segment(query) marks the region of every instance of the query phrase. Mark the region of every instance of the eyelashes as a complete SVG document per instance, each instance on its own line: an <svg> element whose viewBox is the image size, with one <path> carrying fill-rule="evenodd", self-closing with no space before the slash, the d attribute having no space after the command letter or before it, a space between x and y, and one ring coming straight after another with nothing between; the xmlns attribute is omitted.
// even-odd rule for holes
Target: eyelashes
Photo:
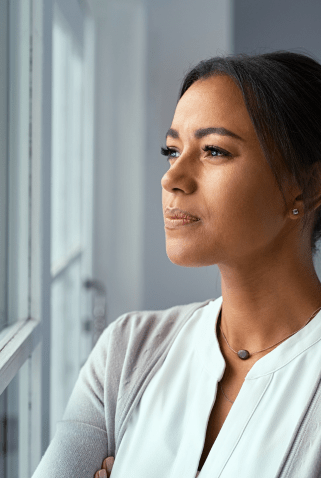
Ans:
<svg viewBox="0 0 321 478"><path fill-rule="evenodd" d="M227 152L227 151L212 145L206 145L201 149L205 152L209 151L212 153L217 153L214 155L209 155L213 157L232 157L231 153ZM161 154L165 156L166 156L168 161L173 158L175 158L175 156L171 156L171 154L179 152L175 149L170 147L163 148L165 147L161 147Z"/></svg>
<svg viewBox="0 0 321 478"><path fill-rule="evenodd" d="M171 148L165 147L167 148L161 147L161 154L168 157L169 160L169 156L172 152L176 151Z"/></svg>

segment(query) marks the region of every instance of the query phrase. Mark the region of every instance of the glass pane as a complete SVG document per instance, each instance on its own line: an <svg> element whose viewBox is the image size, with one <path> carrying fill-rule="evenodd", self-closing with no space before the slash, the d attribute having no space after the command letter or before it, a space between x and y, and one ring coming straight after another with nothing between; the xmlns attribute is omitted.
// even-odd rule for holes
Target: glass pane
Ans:
<svg viewBox="0 0 321 478"><path fill-rule="evenodd" d="M52 279L51 304L51 362L50 437L54 435L57 421L61 419L71 392L78 376L81 365L84 360L84 354L88 349L80 351L80 347L84 342L82 322L87 319L86 312L79 305L84 302L85 289L81 286L84 273L84 254L85 243L83 233L84 210L83 206L84 194L87 178L83 176L83 108L84 98L83 77L83 46L78 42L79 38L62 14L56 3L54 9L53 44L52 70L53 74L52 93L52 152L51 171L52 175L51 188L51 269Z"/></svg>
<svg viewBox="0 0 321 478"><path fill-rule="evenodd" d="M28 427L29 415L29 403L28 396L29 386L28 382L29 376L29 359L28 359L7 388L0 397L0 474L1 478L29 478L28 469L28 456L30 443L28 439L29 433Z"/></svg>
<svg viewBox="0 0 321 478"><path fill-rule="evenodd" d="M50 402L51 406L50 432L52 438L54 434L57 421L61 419L71 393L79 373L80 353L80 336L81 332L80 309L81 277L80 263L80 259L75 261L61 274L55 279L52 285L51 306L51 374L51 384L50 389L52 393Z"/></svg>
<svg viewBox="0 0 321 478"><path fill-rule="evenodd" d="M29 220L29 111L30 25L30 8L29 1L21 0L14 0L9 2L9 41L8 56L9 62L8 75L8 110L7 114L8 122L8 172L7 190L8 240L8 300L7 323L10 324L19 319L26 319L28 315L28 306L29 284L28 278Z"/></svg>
<svg viewBox="0 0 321 478"><path fill-rule="evenodd" d="M82 145L82 106L83 102L82 85L82 60L75 42L58 9L55 9L55 21L53 31L53 79L52 102L53 113L52 120L52 205L51 228L52 232L51 255L51 260L53 271L66 261L68 257L78 250L81 244L81 216L82 200L81 191Z"/></svg>

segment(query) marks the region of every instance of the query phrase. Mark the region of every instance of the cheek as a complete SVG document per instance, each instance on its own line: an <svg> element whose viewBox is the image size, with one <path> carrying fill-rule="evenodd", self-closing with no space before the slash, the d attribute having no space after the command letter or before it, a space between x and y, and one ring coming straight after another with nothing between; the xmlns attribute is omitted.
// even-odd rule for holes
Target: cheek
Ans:
<svg viewBox="0 0 321 478"><path fill-rule="evenodd" d="M259 174L249 171L245 173L229 175L228 180L226 178L216 182L216 187L212 189L213 204L212 217L217 219L216 227L220 230L221 236L225 243L233 242L237 241L240 245L257 243L257 245L266 243L278 234L282 225L282 217L284 206L282 196L273 177L266 174Z"/></svg>

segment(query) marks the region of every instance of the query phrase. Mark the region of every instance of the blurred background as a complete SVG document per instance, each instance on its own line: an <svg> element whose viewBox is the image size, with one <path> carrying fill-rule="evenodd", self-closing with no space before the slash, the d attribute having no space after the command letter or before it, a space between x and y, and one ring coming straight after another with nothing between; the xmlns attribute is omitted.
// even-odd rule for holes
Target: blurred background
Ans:
<svg viewBox="0 0 321 478"><path fill-rule="evenodd" d="M321 3L314 0L141 0L0 0L0 367L0 478L29 478L43 455L61 418L80 369L104 328L120 316L130 311L164 309L177 305L202 301L222 295L218 267L185 268L172 264L166 254L161 195L161 179L168 167L167 160L159 154L175 110L180 85L187 70L204 58L235 53L262 53L282 48L311 55L321 61ZM321 262L318 255L314 260L319 275Z"/></svg>

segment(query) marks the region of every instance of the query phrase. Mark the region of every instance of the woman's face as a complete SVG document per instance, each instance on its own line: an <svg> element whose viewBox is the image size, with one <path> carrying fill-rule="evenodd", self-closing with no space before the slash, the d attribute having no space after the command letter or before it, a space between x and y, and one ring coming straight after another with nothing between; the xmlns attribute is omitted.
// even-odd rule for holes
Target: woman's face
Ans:
<svg viewBox="0 0 321 478"><path fill-rule="evenodd" d="M200 218L197 222L172 228L165 226L167 255L172 262L178 265L189 267L198 267L224 263L242 262L276 251L284 242L288 231L293 224L287 211L275 178L265 158L245 105L241 92L232 79L226 76L217 76L195 82L184 94L177 105L171 127L171 131L166 140L167 147L172 149L169 158L169 168L162 179L162 204L164 214L167 207L180 209ZM203 136L199 134L195 137L195 130L218 127L220 131ZM216 151L202 151L206 145L217 148Z"/></svg>

